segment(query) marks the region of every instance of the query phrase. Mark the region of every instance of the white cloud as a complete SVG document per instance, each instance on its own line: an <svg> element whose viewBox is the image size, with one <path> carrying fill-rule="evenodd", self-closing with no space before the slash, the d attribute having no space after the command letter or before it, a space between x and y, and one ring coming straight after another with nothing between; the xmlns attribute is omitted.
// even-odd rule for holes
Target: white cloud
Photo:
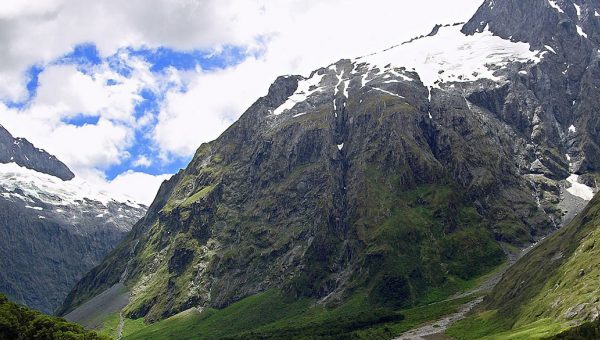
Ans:
<svg viewBox="0 0 600 340"><path fill-rule="evenodd" d="M261 9L254 1L210 0L182 0L178 1L164 0L105 0L101 1L59 0L28 1L24 0L4 0L0 6L0 48L3 52L0 57L0 99L18 100L23 98L26 93L24 87L27 80L24 71L33 64L45 65L70 51L75 44L94 42L104 56L111 55L121 47L130 46L168 46L178 49L212 48L226 44L238 44L252 43L259 24L255 28L249 27L250 22L261 23L257 19L260 15Z"/></svg>
<svg viewBox="0 0 600 340"><path fill-rule="evenodd" d="M326 66L342 58L353 58L383 49L422 34L427 34L436 23L451 23L467 20L475 11L481 0L463 0L448 2L429 0L417 2L395 1L370 1L367 7L363 1L353 0L332 0L328 1L261 1L254 4L262 6L263 12L257 33L261 30L271 33L266 44L267 52L258 59L249 58L240 64L217 72L199 72L191 82L187 93L172 93L167 96L153 136L163 153L189 157L201 143L214 139L221 133L259 97L265 95L270 84L277 76L285 74L297 74L306 75L316 68Z"/></svg>
<svg viewBox="0 0 600 340"><path fill-rule="evenodd" d="M96 67L91 75L80 72L74 65L53 65L48 67L40 74L37 94L29 105L22 109L9 109L4 106L0 107L0 121L14 135L23 137L55 154L75 171L83 172L89 169L104 169L112 165L118 164L129 157L126 151L133 141L135 128L138 124L132 111L140 98L139 91L143 88L155 86L155 78L145 79L148 66L133 60L134 70L131 78L126 78L115 73L103 64ZM97 117L98 123L78 126L65 123L65 119L80 116ZM117 84L110 86L105 83L109 79L117 80ZM145 124L146 117L142 117L140 123Z"/></svg>
<svg viewBox="0 0 600 340"><path fill-rule="evenodd" d="M129 170L119 175L109 183L107 187L109 192L119 195L119 194L132 197L136 201L147 205L151 204L161 183L171 177L171 175L159 175L155 176L140 172L136 172Z"/></svg>
<svg viewBox="0 0 600 340"><path fill-rule="evenodd" d="M351 58L382 49L429 31L434 24L465 21L474 13L481 0L425 0L418 2L383 0L362 1L354 0L129 0L86 0L6 0L0 7L0 101L24 99L25 95L26 70L34 64L46 67L40 75L37 95L27 107L20 110L7 108L0 103L0 122L14 134L23 137L57 155L80 176L105 182L103 170L133 158L133 165L143 167L152 161L141 155L130 155L127 151L141 130L149 133L164 160L174 156L190 157L201 143L214 139L232 123L254 101L266 93L269 85L279 74L307 74L312 70L344 58ZM153 74L145 61L128 56L123 47L150 47L165 46L181 50L210 49L218 51L227 44L265 50L258 58L250 57L237 65L214 71L194 70L183 72L171 68L160 74ZM133 69L131 77L124 77L111 70L104 62L83 73L71 65L56 65L51 63L80 43L94 43L104 57L118 53L120 59ZM150 88L165 95L159 116L148 114L136 118L132 112L140 97L141 88ZM154 176L127 171L113 181L115 190L143 190L142 181L158 181ZM62 122L79 114L98 118L98 124L75 126ZM107 79L116 79L117 85L107 86Z"/></svg>
<svg viewBox="0 0 600 340"><path fill-rule="evenodd" d="M146 168L151 166L153 162L152 161L152 160L147 157L143 155L140 155L132 164L137 167L142 167Z"/></svg>
<svg viewBox="0 0 600 340"><path fill-rule="evenodd" d="M33 2L25 0L5 0L0 8L0 47L3 52L0 58L0 98L15 100L24 96L25 70L33 64L45 64L70 51L74 45L87 42L95 42L103 55L111 55L123 46L169 46L177 49L218 48L224 45L255 45L257 36L266 35L276 37L270 49L275 53L284 52L290 66L313 65L325 55L331 60L333 50L339 56L354 56L356 49L378 48L422 31L435 23L467 20L482 0L458 0L452 1L428 0L417 2L382 0L372 0L367 5L364 1L318 0L131 0L127 1L115 0L42 0ZM282 44L291 49L278 49Z"/></svg>

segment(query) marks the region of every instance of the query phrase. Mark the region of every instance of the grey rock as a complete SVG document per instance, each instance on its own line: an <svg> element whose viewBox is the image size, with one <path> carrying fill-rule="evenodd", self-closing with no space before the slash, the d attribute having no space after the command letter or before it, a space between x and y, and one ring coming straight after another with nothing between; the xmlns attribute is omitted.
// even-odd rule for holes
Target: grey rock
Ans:
<svg viewBox="0 0 600 340"><path fill-rule="evenodd" d="M28 140L21 138L14 138L5 128L0 125L0 163L9 163L14 162L20 166L57 177L63 180L69 180L75 177L68 167L54 156L41 149L36 148Z"/></svg>

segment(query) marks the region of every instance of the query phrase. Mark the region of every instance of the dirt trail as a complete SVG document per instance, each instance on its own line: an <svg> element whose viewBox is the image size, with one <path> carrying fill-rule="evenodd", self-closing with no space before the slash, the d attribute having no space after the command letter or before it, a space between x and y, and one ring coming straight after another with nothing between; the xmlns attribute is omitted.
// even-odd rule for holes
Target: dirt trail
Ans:
<svg viewBox="0 0 600 340"><path fill-rule="evenodd" d="M117 333L116 340L120 340L122 337L124 322L124 317L121 311L119 314L119 321L117 329Z"/></svg>
<svg viewBox="0 0 600 340"><path fill-rule="evenodd" d="M465 318L466 314L470 311L477 305L483 301L482 296L461 306L458 312L454 313L434 322L422 326L416 329L407 332L400 336L397 340L418 339L450 339L442 334L451 325L457 321Z"/></svg>

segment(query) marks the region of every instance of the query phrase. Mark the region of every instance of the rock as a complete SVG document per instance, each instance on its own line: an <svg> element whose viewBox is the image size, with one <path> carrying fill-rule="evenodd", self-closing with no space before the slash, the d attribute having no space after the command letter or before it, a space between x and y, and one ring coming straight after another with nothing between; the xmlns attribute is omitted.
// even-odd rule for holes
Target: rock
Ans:
<svg viewBox="0 0 600 340"><path fill-rule="evenodd" d="M57 177L63 180L69 180L75 177L68 167L54 156L41 149L36 148L28 140L21 138L14 138L5 128L0 125L0 163L9 163L14 162L20 166Z"/></svg>
<svg viewBox="0 0 600 340"><path fill-rule="evenodd" d="M575 306L569 309L564 313L563 317L568 320L571 320L575 318L580 315L587 305L586 303L582 303Z"/></svg>

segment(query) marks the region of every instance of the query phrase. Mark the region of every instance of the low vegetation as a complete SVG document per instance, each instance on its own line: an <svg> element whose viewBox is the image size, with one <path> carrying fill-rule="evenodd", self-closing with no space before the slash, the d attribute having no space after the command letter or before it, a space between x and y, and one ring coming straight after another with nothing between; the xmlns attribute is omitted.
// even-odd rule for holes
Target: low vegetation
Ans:
<svg viewBox="0 0 600 340"><path fill-rule="evenodd" d="M221 310L211 309L200 311L193 309L156 323L131 334L124 334L126 339L152 339L175 338L198 339L215 338L238 339L300 339L305 338L344 339L352 337L360 339L391 338L424 323L454 312L464 303L474 297L460 298L397 311L384 308L373 308L365 294L357 293L342 305L332 308L325 307L310 299L289 300L280 291L270 290L269 291L249 297Z"/></svg>
<svg viewBox="0 0 600 340"><path fill-rule="evenodd" d="M22 340L29 339L54 339L69 340L73 339L90 340L110 339L108 337L86 330L81 326L67 321L61 318L49 316L20 305L10 302L5 296L0 294L0 339Z"/></svg>

